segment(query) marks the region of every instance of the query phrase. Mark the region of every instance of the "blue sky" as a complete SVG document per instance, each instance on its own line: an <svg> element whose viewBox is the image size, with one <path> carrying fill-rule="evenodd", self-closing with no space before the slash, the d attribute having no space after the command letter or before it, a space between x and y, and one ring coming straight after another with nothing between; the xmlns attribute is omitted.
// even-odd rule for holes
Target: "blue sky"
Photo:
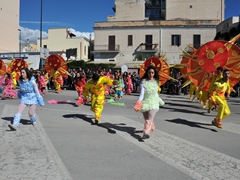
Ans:
<svg viewBox="0 0 240 180"><path fill-rule="evenodd" d="M90 32L94 38L93 30L94 22L103 22L107 20L107 16L114 15L112 8L114 5L115 0L89 0L85 1L81 0L59 0L55 1L51 0L42 0L43 4L42 19L43 37L47 37L47 32L49 28L58 28L63 27L70 28L70 30L78 36L85 36L89 38ZM26 42L28 38L30 42L36 42L36 40L39 36L40 24L40 8L41 0L20 0L20 20L21 36L22 42ZM240 13L240 0L225 0L226 7L225 12L225 19L234 16L238 16Z"/></svg>

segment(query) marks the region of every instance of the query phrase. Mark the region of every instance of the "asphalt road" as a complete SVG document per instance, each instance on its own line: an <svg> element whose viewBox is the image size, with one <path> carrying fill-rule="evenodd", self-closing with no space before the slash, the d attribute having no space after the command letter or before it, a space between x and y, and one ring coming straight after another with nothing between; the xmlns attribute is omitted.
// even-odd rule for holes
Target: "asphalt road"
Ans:
<svg viewBox="0 0 240 180"><path fill-rule="evenodd" d="M76 92L67 90L60 94L55 93L50 91L44 98L46 105L37 109L38 122L36 127L28 126L26 122L28 121L27 110L23 113L24 120L16 132L8 132L7 125L17 109L18 99L8 99L0 101L0 109L2 121L2 133L0 146L6 148L0 148L1 156L0 169L4 170L9 168L10 170L4 171L0 175L6 179L21 177L20 175L11 176L11 170L17 167L16 162L19 162L19 149L28 154L29 148L22 147L24 143L24 138L32 137L32 146L39 146L41 141L44 151L41 151L40 155L48 154L45 159L50 159L50 162L55 162L44 168L40 171L53 167L53 171L48 173L45 179L59 179L90 180L94 179L105 180L110 180L114 179L121 180L169 180L212 179L210 180L229 179L234 180L240 179L240 125L239 110L240 98L230 98L229 103L232 113L228 118L223 121L223 129L219 129L211 125L211 121L215 118L216 112L207 113L207 109L202 109L197 100L191 101L188 96L180 95L172 95L161 94L162 98L166 103L158 112L155 118L155 123L156 129L151 135L150 139L144 140L141 139L144 120L141 113L136 113L132 108L139 95L135 94L125 96L117 102L126 104L123 107L106 103L98 126L92 124L93 116L89 106L85 105L78 107L73 106L78 96ZM69 100L73 103L59 104L49 104L46 102L52 99L57 100ZM35 173L31 171L31 176L23 176L31 179L43 179L44 173ZM33 160L32 164L40 164L36 169L46 163ZM56 174L64 174L61 176L51 176L52 172ZM20 158L26 161L26 155ZM43 139L40 141L35 141L35 139ZM2 154L7 150L8 154ZM31 156L27 159L31 162ZM12 152L13 147L17 149ZM29 170L25 172L29 175ZM30 134L39 134L34 136ZM12 158L11 153L15 155Z"/></svg>

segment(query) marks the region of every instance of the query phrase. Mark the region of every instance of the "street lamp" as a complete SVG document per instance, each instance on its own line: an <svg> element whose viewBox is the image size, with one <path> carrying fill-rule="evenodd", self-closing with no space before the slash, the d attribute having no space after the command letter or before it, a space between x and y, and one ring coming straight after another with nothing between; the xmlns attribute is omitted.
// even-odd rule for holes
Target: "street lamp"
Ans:
<svg viewBox="0 0 240 180"><path fill-rule="evenodd" d="M20 33L20 40L19 47L20 57L21 59L21 29L18 29L18 30Z"/></svg>
<svg viewBox="0 0 240 180"><path fill-rule="evenodd" d="M41 0L40 9L40 53L41 55L42 43L42 0ZM39 67L40 70L42 67L42 60L40 56Z"/></svg>

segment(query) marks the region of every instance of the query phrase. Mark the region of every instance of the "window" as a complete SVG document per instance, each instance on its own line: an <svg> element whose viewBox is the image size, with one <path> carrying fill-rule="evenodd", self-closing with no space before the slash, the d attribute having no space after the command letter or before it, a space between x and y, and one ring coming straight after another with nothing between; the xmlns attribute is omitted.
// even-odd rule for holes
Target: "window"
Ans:
<svg viewBox="0 0 240 180"><path fill-rule="evenodd" d="M193 47L197 49L201 46L201 35L193 35Z"/></svg>
<svg viewBox="0 0 240 180"><path fill-rule="evenodd" d="M166 9L166 2L167 1L163 0L161 2L161 9Z"/></svg>
<svg viewBox="0 0 240 180"><path fill-rule="evenodd" d="M109 36L108 43L108 50L111 51L115 51L115 36Z"/></svg>
<svg viewBox="0 0 240 180"><path fill-rule="evenodd" d="M181 44L181 35L172 35L172 46L180 46Z"/></svg>
<svg viewBox="0 0 240 180"><path fill-rule="evenodd" d="M43 45L44 48L47 48L47 45Z"/></svg>
<svg viewBox="0 0 240 180"><path fill-rule="evenodd" d="M86 46L84 46L84 55L86 55Z"/></svg>
<svg viewBox="0 0 240 180"><path fill-rule="evenodd" d="M132 43L133 39L133 36L132 35L128 35L128 46L132 46L133 45L133 41Z"/></svg>
<svg viewBox="0 0 240 180"><path fill-rule="evenodd" d="M145 38L146 50L152 50L152 35L146 35Z"/></svg>

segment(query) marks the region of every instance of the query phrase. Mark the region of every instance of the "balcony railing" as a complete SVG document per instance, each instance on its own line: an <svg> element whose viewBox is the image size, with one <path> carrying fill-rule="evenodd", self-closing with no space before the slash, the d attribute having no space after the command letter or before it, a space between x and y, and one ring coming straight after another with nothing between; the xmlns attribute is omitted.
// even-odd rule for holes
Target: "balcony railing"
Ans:
<svg viewBox="0 0 240 180"><path fill-rule="evenodd" d="M152 44L142 43L138 46L140 46L140 51L143 52L157 52L158 50L157 46L159 45L157 44Z"/></svg>
<svg viewBox="0 0 240 180"><path fill-rule="evenodd" d="M190 47L194 47L196 49L200 48L202 45L203 44L189 44L189 46L187 46L184 50L188 52L193 52L193 49Z"/></svg>
<svg viewBox="0 0 240 180"><path fill-rule="evenodd" d="M119 52L120 50L120 45L94 45L94 51L97 52Z"/></svg>

